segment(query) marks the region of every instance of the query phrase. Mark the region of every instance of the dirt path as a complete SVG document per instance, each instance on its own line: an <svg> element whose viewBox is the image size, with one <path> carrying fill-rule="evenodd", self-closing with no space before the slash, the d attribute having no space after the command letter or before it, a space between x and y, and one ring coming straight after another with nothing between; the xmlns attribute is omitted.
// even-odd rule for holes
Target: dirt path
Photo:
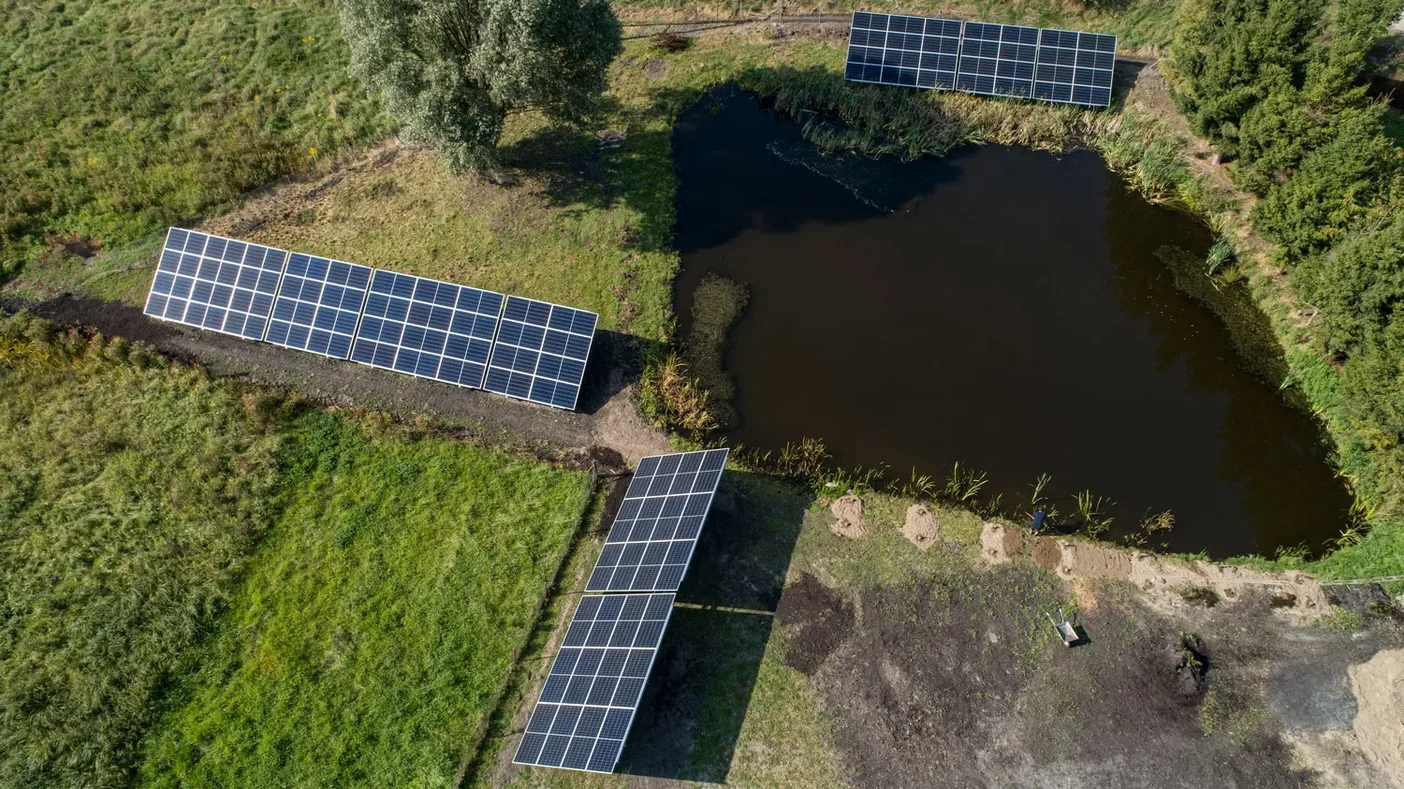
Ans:
<svg viewBox="0 0 1404 789"><path fill-rule="evenodd" d="M525 448L553 457L587 454L606 467L632 464L644 455L671 451L665 436L642 419L633 406L630 389L619 373L604 368L610 355L606 348L593 355L582 397L582 412L568 412L346 362L330 360L306 353L148 319L137 307L96 300L64 296L27 307L33 314L60 324L90 327L106 336L147 343L170 357L200 365L215 375L238 378L293 391L327 405L384 411L408 420L426 415L465 436L491 444ZM10 304L3 308L11 313L21 305Z"/></svg>

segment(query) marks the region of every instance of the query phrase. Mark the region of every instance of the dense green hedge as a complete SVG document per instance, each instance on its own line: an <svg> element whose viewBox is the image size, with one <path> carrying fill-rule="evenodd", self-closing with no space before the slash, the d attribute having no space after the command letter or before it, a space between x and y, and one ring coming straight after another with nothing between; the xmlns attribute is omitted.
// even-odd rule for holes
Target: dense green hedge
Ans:
<svg viewBox="0 0 1404 789"><path fill-rule="evenodd" d="M1404 550L1388 550L1404 532L1404 154L1384 131L1385 107L1367 97L1365 86L1369 52L1388 35L1388 25L1404 8L1404 0L1189 0L1181 7L1170 67L1179 106L1194 126L1231 160L1230 172L1241 187L1261 196L1252 213L1254 228L1278 245L1274 262L1286 269L1305 317L1303 337L1317 354L1295 354L1297 381L1323 415L1340 445L1337 462L1354 484L1368 523L1376 528L1363 546L1349 547L1327 561L1327 569L1344 574L1397 574L1404 565Z"/></svg>

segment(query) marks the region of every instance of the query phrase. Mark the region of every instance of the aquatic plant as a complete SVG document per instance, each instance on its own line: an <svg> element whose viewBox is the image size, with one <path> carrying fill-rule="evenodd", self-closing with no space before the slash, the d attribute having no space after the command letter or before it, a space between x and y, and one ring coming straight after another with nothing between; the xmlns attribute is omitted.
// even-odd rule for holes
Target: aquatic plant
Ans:
<svg viewBox="0 0 1404 789"><path fill-rule="evenodd" d="M1206 263L1206 272L1211 276L1217 274L1221 268L1232 264L1236 259L1236 251L1231 240L1227 236L1219 234L1208 252Z"/></svg>
<svg viewBox="0 0 1404 789"><path fill-rule="evenodd" d="M943 496L951 502L962 505L969 505L978 499L980 491L988 481L985 473L962 467L960 462L956 461L944 487Z"/></svg>
<svg viewBox="0 0 1404 789"><path fill-rule="evenodd" d="M1074 498L1079 524L1079 530L1087 535L1096 537L1106 532L1111 526L1113 519L1104 514L1106 510L1115 505L1115 502L1100 496L1094 496L1089 489L1075 494Z"/></svg>

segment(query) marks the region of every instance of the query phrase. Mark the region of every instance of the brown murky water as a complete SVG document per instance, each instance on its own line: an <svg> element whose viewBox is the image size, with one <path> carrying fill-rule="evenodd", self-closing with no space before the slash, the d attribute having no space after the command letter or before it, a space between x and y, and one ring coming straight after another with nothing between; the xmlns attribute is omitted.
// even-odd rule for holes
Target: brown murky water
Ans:
<svg viewBox="0 0 1404 789"><path fill-rule="evenodd" d="M732 442L771 450L806 436L822 438L837 462L846 466L886 464L897 477L913 469L943 479L955 460L988 473L987 494L1000 493L1009 511L1027 502L1033 480L1047 472L1059 511L1071 512L1073 493L1086 489L1115 501L1113 531L1130 531L1145 515L1171 509L1177 522L1168 542L1171 550L1230 556L1304 544L1316 551L1342 528L1350 499L1330 467L1318 426L1241 366L1225 328L1208 309L1175 289L1155 250L1170 244L1202 256L1211 241L1208 231L1190 217L1145 203L1089 152L1061 156L989 145L914 163L854 157L821 157L803 141L796 124L763 110L754 98L730 88L716 91L681 117L672 143L679 178L677 239L683 256L675 307L686 325L694 285L709 270L747 284L752 299L733 333L725 365L736 381L741 424L728 435Z"/></svg>

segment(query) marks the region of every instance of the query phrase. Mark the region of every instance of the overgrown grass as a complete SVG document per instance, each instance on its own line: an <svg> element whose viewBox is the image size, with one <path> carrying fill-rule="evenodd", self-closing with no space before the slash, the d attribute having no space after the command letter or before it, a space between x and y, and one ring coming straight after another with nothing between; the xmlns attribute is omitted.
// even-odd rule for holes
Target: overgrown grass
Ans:
<svg viewBox="0 0 1404 789"><path fill-rule="evenodd" d="M0 320L0 522L0 787L103 787L127 785L141 739L155 719L155 705L169 680L186 669L191 651L228 606L236 580L270 517L269 499L277 483L274 458L280 439L259 398L123 343L56 334L49 325L19 317Z"/></svg>
<svg viewBox="0 0 1404 789"><path fill-rule="evenodd" d="M0 786L128 786L136 775L151 785L231 786L451 784L512 665L591 496L589 476L441 438L422 437L379 419L320 411L223 381L120 342L58 333L49 325L20 315L0 322L0 525Z"/></svg>
<svg viewBox="0 0 1404 789"><path fill-rule="evenodd" d="M353 423L336 414L315 413L303 418L280 462L281 512L232 607L231 615L152 740L142 770L143 783L155 786L450 786L479 725L489 713L574 532L592 489L588 477L437 438L408 440L400 428Z"/></svg>
<svg viewBox="0 0 1404 789"><path fill-rule="evenodd" d="M1122 48L1140 49L1153 48L1168 43L1173 27L1173 3L1162 0L1119 0L1063 3L1055 0L1016 0L1001 2L990 0L909 0L900 4L877 4L863 0L813 0L803 3L777 3L772 0L741 0L735 3L724 0L625 0L616 4L625 20L706 18L727 19L739 10L745 19L768 14L804 15L812 13L845 14L855 10L891 10L895 12L1037 26L1092 30L1120 35Z"/></svg>
<svg viewBox="0 0 1404 789"><path fill-rule="evenodd" d="M332 4L313 0L263 4L163 0L6 3L0 26L0 160L0 271L14 273L27 262L68 256L55 243L75 234L107 247L123 245L197 214L244 191L384 135L390 129L374 101L345 75L345 54Z"/></svg>

